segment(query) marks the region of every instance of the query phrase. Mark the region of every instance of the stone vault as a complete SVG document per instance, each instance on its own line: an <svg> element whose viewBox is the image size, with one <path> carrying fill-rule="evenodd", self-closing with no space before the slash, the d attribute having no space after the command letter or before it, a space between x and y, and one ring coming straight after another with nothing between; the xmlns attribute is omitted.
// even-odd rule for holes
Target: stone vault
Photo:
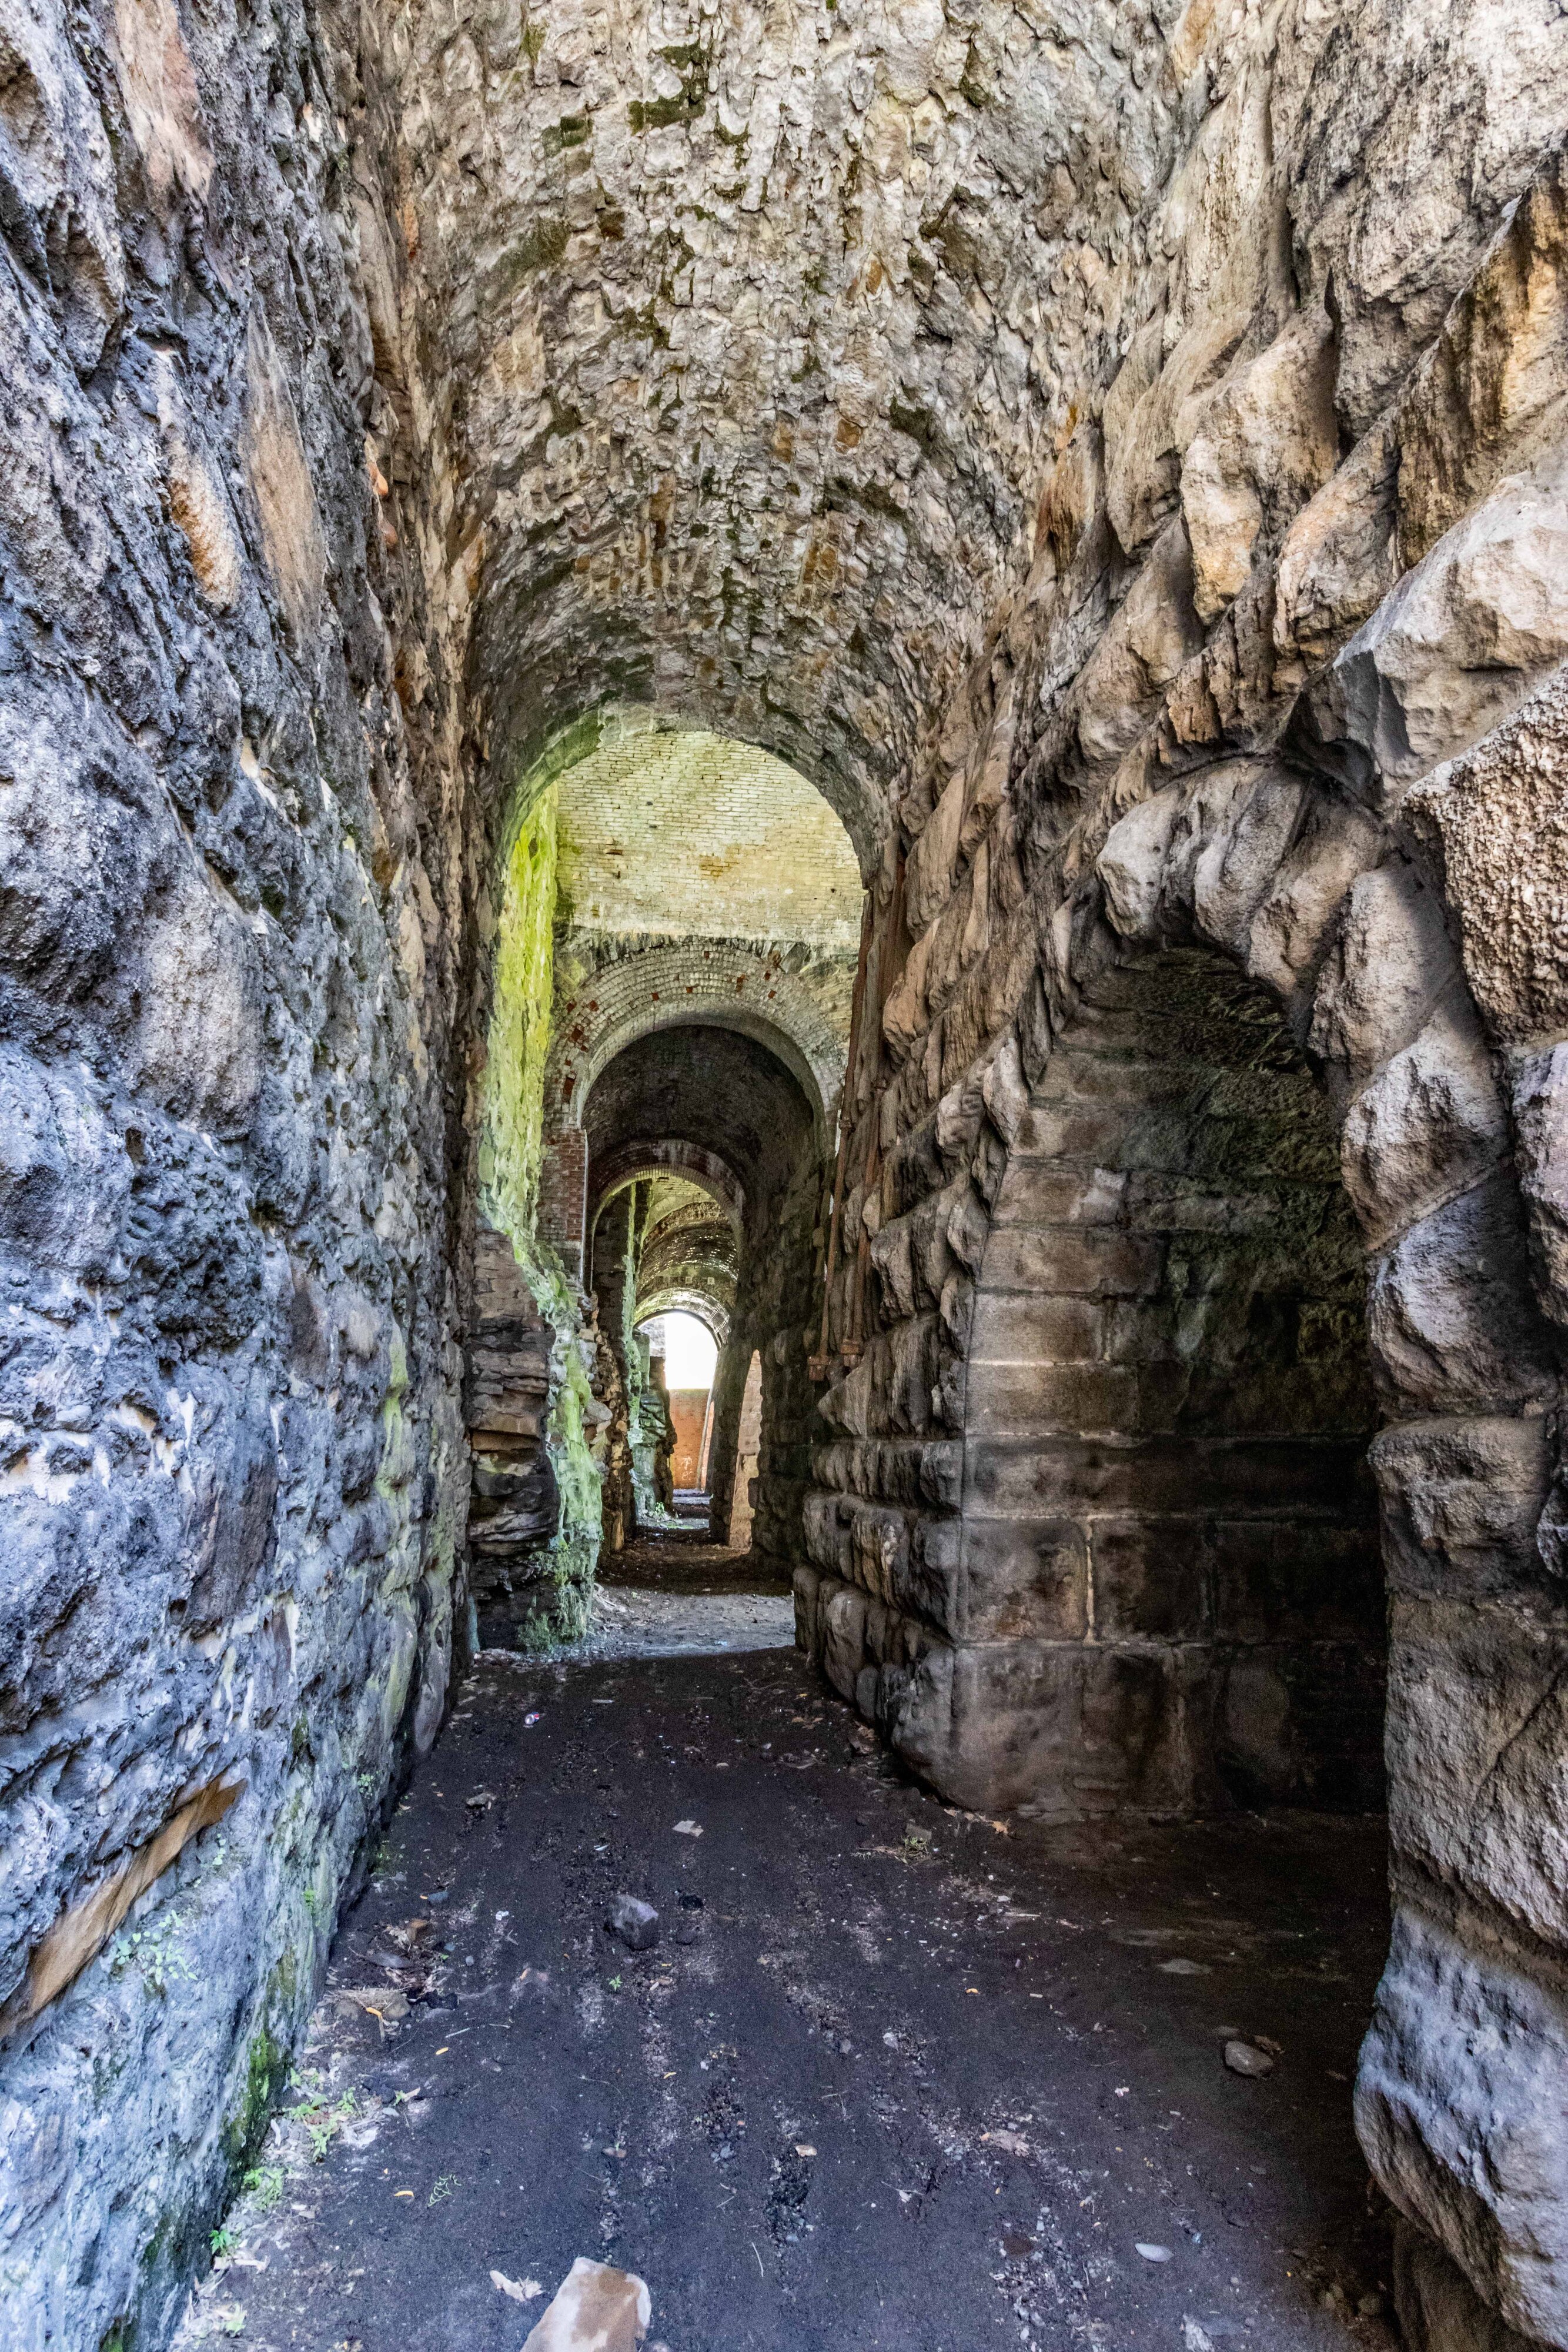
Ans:
<svg viewBox="0 0 1568 2352"><path fill-rule="evenodd" d="M584 1207L682 1168L755 1219L754 1297L730 1400L760 1354L758 1537L797 1567L801 1637L895 1747L953 1792L1077 1811L1367 1792L1381 1679L1396 1929L1355 2095L1364 2147L1406 2222L1400 2295L1414 2342L1568 2345L1568 1973L1560 1354L1568 1306L1563 1067L1568 1030L1566 62L1557 0L1298 0L1003 7L990 0L360 6L0 0L0 1496L7 1519L0 1580L0 2292L19 2348L162 2341L286 2070L333 1930L466 1650L476 1551L507 1517L557 1529L560 1591L583 1595L602 1505L587 1437L600 1360L556 1218L570 1171ZM867 911L757 1024L666 1022L628 955L623 1025L584 1041L573 1170L543 1160L554 870L532 796L610 709L746 745L814 785L848 831ZM1355 1664L1343 1722L1317 1697L1337 1657ZM497 1141L497 1041L521 1071ZM539 887L518 913L517 841Z"/></svg>

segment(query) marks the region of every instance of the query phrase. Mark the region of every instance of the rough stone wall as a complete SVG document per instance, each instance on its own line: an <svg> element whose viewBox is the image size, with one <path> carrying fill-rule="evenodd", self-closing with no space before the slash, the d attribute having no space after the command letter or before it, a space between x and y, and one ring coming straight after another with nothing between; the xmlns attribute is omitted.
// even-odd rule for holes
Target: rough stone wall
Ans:
<svg viewBox="0 0 1568 2352"><path fill-rule="evenodd" d="M447 1683L465 1482L455 1303L464 1097L455 1035L476 853L456 753L464 614L445 574L441 421L423 397L380 25L350 9L179 12L166 0L71 11L0 10L0 1779L6 1815L0 1916L0 2304L8 2347L159 2341L277 2090L346 1889L383 1819L403 1759L434 1736Z"/></svg>
<svg viewBox="0 0 1568 2352"><path fill-rule="evenodd" d="M1122 366L1079 381L1079 415L1041 488L1035 559L917 771L883 860L849 1096L814 1537L829 1581L801 1577L802 1633L821 1650L836 1592L888 1593L857 1689L895 1745L957 1654L939 1633L928 1541L962 1504L961 1395L973 1292L1009 1155L1059 1041L1124 948L1196 942L1228 956L1272 996L1319 1073L1340 1129L1340 1169L1366 1255L1368 1344L1384 1426L1374 1445L1391 1611L1387 1750L1397 1928L1357 2092L1362 2137L1383 2184L1527 2339L1568 2345L1568 2189L1559 2121L1568 2084L1556 1697L1564 1658L1558 1417L1562 1325L1558 1043L1568 1022L1553 921L1562 889L1563 418L1568 401L1563 173L1556 151L1564 66L1538 12L1442 12L1442 46L1423 51L1433 12L1378 8L1184 19L1193 133L1157 212Z"/></svg>
<svg viewBox="0 0 1568 2352"><path fill-rule="evenodd" d="M1564 280L1563 51L1557 0L1291 0L1230 8L804 6L434 5L382 21L130 0L74 13L4 14L0 939L5 1004L7 1513L8 1998L55 1983L84 1898L184 1837L129 1932L6 2039L0 2097L5 2245L33 2340L95 2342L131 2314L154 2336L262 2108L340 1892L404 1749L439 1713L464 1478L454 1281L479 1075L455 1026L469 940L486 925L487 831L461 801L458 677L476 625L468 742L495 821L533 750L601 700L639 699L781 751L823 786L878 884L835 1216L824 1494L941 1520L962 1477L951 1371L1008 1151L1059 1036L1122 945L1206 944L1273 992L1342 1119L1342 1176L1365 1242L1392 1641L1389 1750L1399 1928L1360 2087L1363 2135L1390 2191L1527 2337L1568 2345L1561 1724L1564 1504L1554 1423L1563 1294L1562 1039ZM812 1185L789 1174L763 1391L783 1482L802 1478ZM877 1660L875 1705L892 1734L919 1658ZM890 1276L906 1238L919 1284L906 1314ZM898 1620L930 1646L918 1593L898 1586ZM583 1368L561 1391L581 1439Z"/></svg>
<svg viewBox="0 0 1568 2352"><path fill-rule="evenodd" d="M465 1414L473 1463L467 1528L469 1560L468 1592L486 1646L496 1619L515 1635L537 1610L544 1552L559 1530L559 1497L548 1444L555 1333L544 1315L506 1236L480 1227L476 1233L472 1307L466 1355Z"/></svg>

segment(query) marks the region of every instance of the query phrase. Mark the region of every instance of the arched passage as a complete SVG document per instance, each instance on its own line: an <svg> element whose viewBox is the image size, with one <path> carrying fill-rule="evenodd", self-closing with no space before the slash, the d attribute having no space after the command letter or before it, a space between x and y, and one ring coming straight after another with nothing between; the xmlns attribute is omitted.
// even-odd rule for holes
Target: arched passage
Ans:
<svg viewBox="0 0 1568 2352"><path fill-rule="evenodd" d="M1376 1417L1364 1330L1362 1244L1338 1176L1336 1139L1326 1101L1268 998L1212 950L1172 949L1109 967L1085 992L1012 1139L976 1284L965 1376L964 1461L955 1614L968 1656L932 1769L978 1804L1016 1803L1067 1818L1125 1809L1165 1815L1265 1801L1364 1809L1382 1801L1384 1605L1368 1446Z"/></svg>
<svg viewBox="0 0 1568 2352"><path fill-rule="evenodd" d="M1387 1422L1373 1444L1394 1604L1388 1717L1398 1927L1362 2079L1361 2126L1378 2177L1457 2265L1419 2332L1568 2345L1564 1329L1564 48L1558 0L1157 10L508 8L486 13L154 5L7 12L0 574L0 1255L6 1290L5 1854L17 1874L1 1908L8 2294L32 2336L98 2346L161 2342L262 2118L287 2076L332 1926L441 1732L471 1634L479 1479L516 1480L497 1521L537 1517L520 1463L538 1417L560 1448L578 1568L601 1503L579 1343L586 1162L540 1181L538 1087L551 1013L549 844L535 832L528 920L485 886L519 766L612 697L767 744L822 788L876 886L831 1265L852 1311L818 1322L832 1373L813 1538L882 1612L872 1698L892 1705L960 1654L936 1621L963 1524L967 1347L991 1209L1032 1095L1120 938L1229 953L1284 1009L1343 1113L1342 1173L1370 1255L1368 1351ZM780 1282L767 1378L794 1379L798 1302ZM465 1455L465 1411L501 1415L507 1469ZM587 1584L553 1556L553 1631L580 1622ZM729 2295L751 2247L680 2264ZM812 2310L807 2337L852 2336L862 2311ZM530 1314L488 1236L529 1258ZM481 1137L481 1073L498 1074L500 1115ZM593 920L643 931L668 900Z"/></svg>
<svg viewBox="0 0 1568 2352"><path fill-rule="evenodd" d="M585 1099L590 1199L597 1204L591 1266L601 1331L618 1356L630 1422L638 1419L635 1324L661 1307L709 1303L723 1313L722 1347L712 1391L713 1423L706 1457L712 1465L713 1528L721 1536L728 1525L747 1368L763 1349L768 1366L758 1474L761 1549L788 1562L807 1471L810 1401L805 1377L803 1334L812 1281L812 1220L821 1166L814 1107L794 1070L754 1035L703 1022L676 1024L639 1035L604 1066ZM643 1433L629 1430L628 1478L634 1478ZM629 1521L632 1496L611 1506Z"/></svg>

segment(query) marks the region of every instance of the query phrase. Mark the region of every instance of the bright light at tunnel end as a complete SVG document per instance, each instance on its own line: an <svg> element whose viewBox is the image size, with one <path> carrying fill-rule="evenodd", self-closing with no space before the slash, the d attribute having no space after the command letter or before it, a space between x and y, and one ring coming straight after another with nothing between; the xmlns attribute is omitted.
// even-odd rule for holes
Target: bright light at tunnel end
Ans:
<svg viewBox="0 0 1568 2352"><path fill-rule="evenodd" d="M665 1349L665 1379L668 1389L710 1389L716 1363L716 1344L712 1335L697 1318L679 1310L671 1310L656 1319L664 1328Z"/></svg>

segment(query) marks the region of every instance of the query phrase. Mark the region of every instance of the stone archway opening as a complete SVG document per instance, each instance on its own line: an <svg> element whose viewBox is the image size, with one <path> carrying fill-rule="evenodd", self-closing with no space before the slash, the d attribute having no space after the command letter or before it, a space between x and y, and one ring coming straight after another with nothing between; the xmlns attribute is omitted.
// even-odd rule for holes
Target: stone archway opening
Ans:
<svg viewBox="0 0 1568 2352"><path fill-rule="evenodd" d="M774 1528L775 1575L788 1557L811 1411L804 1368L804 1332L814 1272L812 1220L822 1171L813 1106L790 1067L754 1036L708 1023L683 1023L647 1032L612 1057L595 1081L584 1108L591 1197L602 1201L594 1216L592 1269L599 1342L613 1355L620 1382L608 1443L615 1449L622 1417L627 1423L627 1502L622 1509L612 1470L605 1495L628 1533L636 1521L639 1492L650 1518L661 1444L667 1454L664 1400L650 1362L644 1388L639 1328L649 1317L682 1309L702 1315L718 1345L717 1361L699 1411L694 1397L670 1401L677 1423L696 1414L696 1426L675 1431L688 1496L706 1496L705 1530L722 1542L729 1522L746 1369L762 1341L768 1356L767 1466L760 1506L764 1525ZM629 1169L652 1166L650 1137L701 1170L707 1160L727 1171L727 1183L700 1185L684 1172L631 1176Z"/></svg>
<svg viewBox="0 0 1568 2352"><path fill-rule="evenodd" d="M837 1110L861 924L861 871L845 827L813 783L768 752L644 708L604 708L565 732L531 766L520 785L501 859L478 1169L479 1226L507 1235L553 1339L535 1339L551 1363L547 1400L521 1401L497 1370L504 1333L475 1329L489 1373L469 1384L483 1423L471 1423L481 1513L530 1474L553 1504L516 1554L501 1559L519 1511L495 1511L482 1575L527 1597L522 1623L575 1633L586 1623L595 1568L620 1557L642 1521L655 1524L664 1407L637 1323L662 1311L691 1309L711 1321L721 1352L695 1467L713 1468L715 1532L727 1527L736 1462L735 1427L748 1357L766 1345L789 1433L772 1451L793 1482L772 1512L774 1575L789 1553L791 1508L801 1482L810 1402L800 1365L817 1174ZM538 1463L499 1423L539 1423Z"/></svg>
<svg viewBox="0 0 1568 2352"><path fill-rule="evenodd" d="M1174 948L1127 957L1092 981L1060 1038L1009 1150L976 1283L967 1360L958 1576L967 1668L932 1768L977 1804L1017 1804L1048 1820L1127 1813L1169 1818L1264 1804L1365 1811L1381 1806L1385 1632L1375 1492L1365 1455L1377 1419L1365 1335L1364 1246L1339 1177L1337 1136L1323 1092L1268 996L1213 950Z"/></svg>
<svg viewBox="0 0 1568 2352"><path fill-rule="evenodd" d="M1568 55L1558 0L1282 0L1270 7L206 9L160 0L6 12L0 172L0 2233L9 2327L34 2345L161 2352L314 2030L350 2068L356 2145L337 2189L376 2200L341 2282L369 2342L486 2326L518 2246L517 2174L561 2189L550 2245L630 2252L632 2179L668 2340L1217 2343L1249 2319L1281 2352L1337 2328L1281 2204L1240 2218L1229 2179L1248 2128L1293 2178L1313 2154L1296 2091L1354 2064L1326 1976L1252 1981L1287 2014L1270 2113L1154 1980L1063 1895L1027 1947L1051 1822L1110 1851L1122 1824L1214 1806L1239 1852L1254 1802L1301 1821L1369 1794L1377 1656L1359 1579L1366 1425L1335 1273L1343 1204L1314 1200L1300 1072L1209 950L1257 981L1322 1062L1367 1266L1388 1645L1391 1941L1354 2092L1359 2147L1402 2219L1391 2289L1419 2352L1568 2351ZM941 1812L798 1668L703 1686L748 1743L721 1758L654 1698L638 1780L613 1802L537 1652L594 1638L595 1576L636 1517L626 1331L641 1308L706 1301L726 1334L715 1381L716 1513L757 1370L755 1556L781 1569L805 1549L801 1631L926 1784L1042 1809L1012 1846L962 1803ZM643 1855L703 1856L711 1945L632 2000L599 1908L630 1842L604 1829L644 1798ZM1142 1042L1147 1115L1101 1095L1084 1024L1200 990L1207 1043L1162 1054ZM546 2137L486 2166L477 2098L410 2099L471 2065L488 2093L544 2016ZM327 2273L277 2235L214 2332L282 2339ZM319 2135L349 2120L340 2098L277 2126L311 2182L250 2220L265 2236L315 2202ZM630 2079L668 2028L669 2084L617 2116L600 2108L610 2038ZM795 1867L768 1933L716 1897ZM1100 993L1145 948L1168 950L1150 1003ZM1086 1155L1030 1140L1061 1115L1103 1129ZM1283 1127L1294 1171L1239 1164ZM1291 1899L1265 1863L1250 1881L1271 1919ZM520 1867L517 1810L550 1813Z"/></svg>

